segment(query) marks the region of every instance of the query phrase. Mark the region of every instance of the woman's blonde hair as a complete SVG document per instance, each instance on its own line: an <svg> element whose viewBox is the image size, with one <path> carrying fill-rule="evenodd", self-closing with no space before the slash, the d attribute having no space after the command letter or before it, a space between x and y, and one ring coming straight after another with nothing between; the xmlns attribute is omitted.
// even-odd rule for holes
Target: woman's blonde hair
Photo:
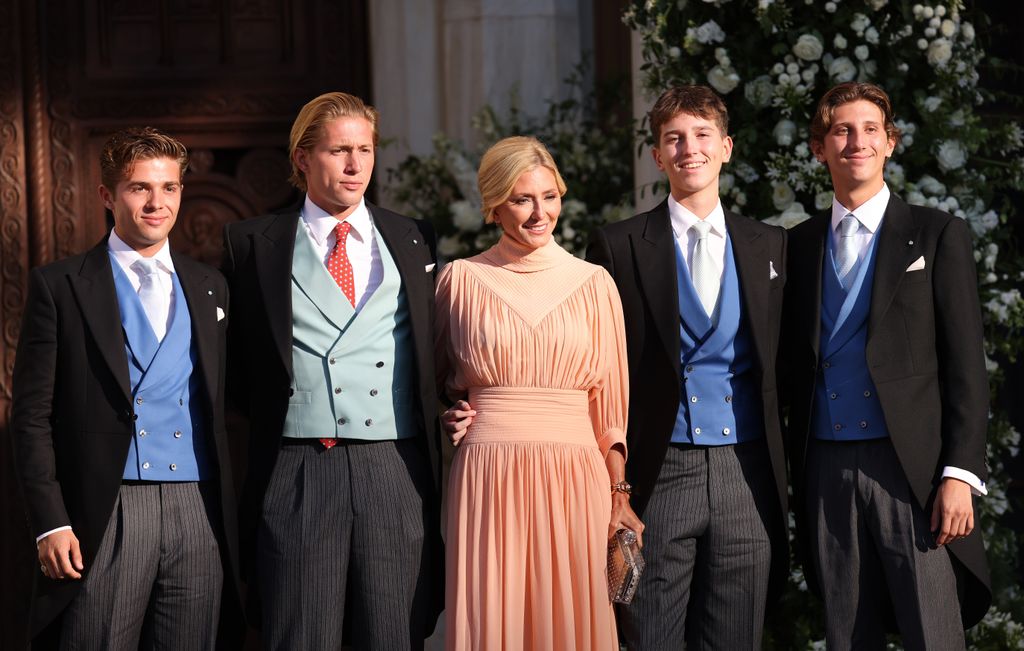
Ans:
<svg viewBox="0 0 1024 651"><path fill-rule="evenodd" d="M509 198L516 183L521 175L537 167L545 167L553 173L560 196L566 194L566 186L551 155L541 142L534 137L514 136L500 140L485 152L482 158L478 172L478 187L481 198L482 211L486 223L493 223L495 210Z"/></svg>

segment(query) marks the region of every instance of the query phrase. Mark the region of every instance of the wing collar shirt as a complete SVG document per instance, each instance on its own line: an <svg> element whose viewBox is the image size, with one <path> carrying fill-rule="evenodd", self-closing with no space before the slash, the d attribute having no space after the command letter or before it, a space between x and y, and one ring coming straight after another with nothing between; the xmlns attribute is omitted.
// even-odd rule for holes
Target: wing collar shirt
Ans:
<svg viewBox="0 0 1024 651"><path fill-rule="evenodd" d="M370 214L363 199L356 208L345 220L351 225L346 244L346 252L352 266L356 310L360 309L383 281L383 265L377 238ZM326 269L329 256L336 243L335 229L340 221L315 204L307 195L302 211L302 218L305 230Z"/></svg>
<svg viewBox="0 0 1024 651"><path fill-rule="evenodd" d="M859 207L851 211L842 205L834 195L833 199L831 219L831 234L834 246L839 247L839 224L846 215L853 214L860 224L855 235L858 252L858 265L863 261L873 238L881 226L891 194L887 186L884 183L882 189L875 195ZM950 477L960 480L970 485L975 495L987 495L986 485L975 474L963 469L952 466L944 466L942 474L943 478Z"/></svg>
<svg viewBox="0 0 1024 651"><path fill-rule="evenodd" d="M688 273L691 273L692 259L697 236L690 228L701 219L679 203L670 195L667 200L673 233L680 250L684 252L683 258ZM724 267L726 236L726 226L723 208L720 199L715 207L703 220L711 225L707 240L708 249L716 266L720 282Z"/></svg>

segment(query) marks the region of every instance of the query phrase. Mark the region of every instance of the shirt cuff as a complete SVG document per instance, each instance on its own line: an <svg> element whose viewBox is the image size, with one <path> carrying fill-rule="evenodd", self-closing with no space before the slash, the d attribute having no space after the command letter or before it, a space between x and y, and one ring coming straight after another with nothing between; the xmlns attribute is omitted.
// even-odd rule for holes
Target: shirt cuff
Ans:
<svg viewBox="0 0 1024 651"><path fill-rule="evenodd" d="M59 527L46 532L40 535L36 539L37 545L43 539L52 534L61 531L67 530L71 530L73 528L69 525Z"/></svg>
<svg viewBox="0 0 1024 651"><path fill-rule="evenodd" d="M942 473L942 478L950 477L965 482L971 487L972 495L988 495L987 488L984 482L973 473L963 469L952 466L944 466Z"/></svg>

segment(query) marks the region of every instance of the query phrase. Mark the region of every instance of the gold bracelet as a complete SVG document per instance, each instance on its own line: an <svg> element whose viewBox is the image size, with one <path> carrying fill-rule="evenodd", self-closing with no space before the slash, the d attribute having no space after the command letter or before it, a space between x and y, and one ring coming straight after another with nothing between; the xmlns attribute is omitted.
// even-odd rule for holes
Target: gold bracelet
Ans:
<svg viewBox="0 0 1024 651"><path fill-rule="evenodd" d="M623 493L627 495L631 495L632 491L632 486L628 482L623 480L615 483L611 484L610 488L612 493Z"/></svg>

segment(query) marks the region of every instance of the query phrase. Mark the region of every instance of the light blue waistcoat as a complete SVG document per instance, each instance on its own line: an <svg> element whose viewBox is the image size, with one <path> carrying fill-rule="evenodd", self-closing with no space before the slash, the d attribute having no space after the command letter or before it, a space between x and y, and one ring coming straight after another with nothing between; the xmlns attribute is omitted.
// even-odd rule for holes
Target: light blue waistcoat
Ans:
<svg viewBox="0 0 1024 651"><path fill-rule="evenodd" d="M201 403L200 373L193 373L196 355L192 339L191 316L177 274L172 274L174 297L174 315L163 340L158 341L136 291L119 264L110 256L125 339L134 412L134 434L131 441L123 475L124 480L171 481L193 481L209 479L214 476L209 462Z"/></svg>
<svg viewBox="0 0 1024 651"><path fill-rule="evenodd" d="M878 238L876 232L848 294L842 287L835 266L833 237L826 236L826 261L823 265L821 320L820 361L812 415L812 430L817 438L831 440L865 440L889 436L880 402L868 369L866 354L867 326L870 307Z"/></svg>
<svg viewBox="0 0 1024 651"><path fill-rule="evenodd" d="M681 380L680 403L671 439L675 443L688 443L700 445L729 445L764 437L763 413L753 359L755 354L754 344L744 315L737 271L731 241L727 236L717 325L706 313L697 295L678 243L676 247L677 285L679 294L681 354Z"/></svg>
<svg viewBox="0 0 1024 651"><path fill-rule="evenodd" d="M383 440L412 437L418 432L414 409L415 363L409 308L399 272L382 238L376 235L384 271L381 283L357 313L326 269L300 218L297 229L292 269L293 361L293 383L282 436L301 438L342 438L372 440Z"/></svg>

